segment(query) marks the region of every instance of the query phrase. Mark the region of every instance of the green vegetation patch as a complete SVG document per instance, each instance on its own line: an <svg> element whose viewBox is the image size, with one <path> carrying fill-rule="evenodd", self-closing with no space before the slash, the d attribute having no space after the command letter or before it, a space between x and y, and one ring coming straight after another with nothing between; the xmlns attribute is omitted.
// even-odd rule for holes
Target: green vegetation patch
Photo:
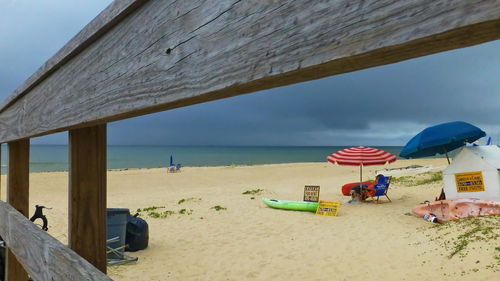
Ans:
<svg viewBox="0 0 500 281"><path fill-rule="evenodd" d="M184 203L192 201L197 202L195 201L200 201L203 199L199 198L191 197L190 198L182 199L178 201L178 203L179 205Z"/></svg>
<svg viewBox="0 0 500 281"><path fill-rule="evenodd" d="M500 246L498 247L496 247L495 250L496 250L494 258L496 261L497 265L500 265Z"/></svg>
<svg viewBox="0 0 500 281"><path fill-rule="evenodd" d="M427 172L418 174L411 176L392 177L391 182L391 184L395 184L403 186L417 186L435 183L439 183L443 181L443 176L442 171L437 171L439 172Z"/></svg>
<svg viewBox="0 0 500 281"><path fill-rule="evenodd" d="M149 207L141 208L137 209L137 214L138 212L140 216L143 216L145 212L147 216L151 218L167 218L175 214L184 215L190 215L194 212L193 211L192 209L187 209L183 208L177 212L172 210L165 210L160 211L160 209L162 209L167 208L164 206L153 206Z"/></svg>
<svg viewBox="0 0 500 281"><path fill-rule="evenodd" d="M399 170L410 169L421 168L425 166L417 165L410 165L408 166L403 167L389 168L388 168L384 170L390 171L395 170Z"/></svg>
<svg viewBox="0 0 500 281"><path fill-rule="evenodd" d="M217 211L226 210L228 209L219 205L217 205L210 208L213 209Z"/></svg>
<svg viewBox="0 0 500 281"><path fill-rule="evenodd" d="M265 190L263 189L256 189L252 190L248 190L242 193L242 194L247 195L259 195Z"/></svg>
<svg viewBox="0 0 500 281"><path fill-rule="evenodd" d="M469 251L476 248L478 243L480 242L486 242L487 247L493 249L497 266L500 265L500 215L493 215L495 216L475 217L465 218L443 224L436 224L433 228L437 229L437 238L431 239L441 243L448 252L447 256L451 259L456 256L462 258L468 255ZM480 245L484 248L484 243Z"/></svg>
<svg viewBox="0 0 500 281"><path fill-rule="evenodd" d="M137 213L145 212L156 211L154 210L165 208L165 206L149 206L151 207L139 208L137 209Z"/></svg>
<svg viewBox="0 0 500 281"><path fill-rule="evenodd" d="M179 214L183 214L190 215L194 212L193 211L192 209L187 210L189 209L181 209L179 212Z"/></svg>
<svg viewBox="0 0 500 281"><path fill-rule="evenodd" d="M175 214L176 213L175 211L167 210L163 212L149 212L148 215L149 217L154 218L166 218L170 216Z"/></svg>

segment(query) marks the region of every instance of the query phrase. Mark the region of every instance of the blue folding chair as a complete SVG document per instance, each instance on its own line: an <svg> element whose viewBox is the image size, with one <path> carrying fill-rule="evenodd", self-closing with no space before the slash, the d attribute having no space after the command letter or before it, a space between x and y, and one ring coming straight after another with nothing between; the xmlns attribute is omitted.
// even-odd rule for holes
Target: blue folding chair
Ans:
<svg viewBox="0 0 500 281"><path fill-rule="evenodd" d="M171 154L170 159L170 165L167 171L171 173L178 172L180 172L182 165L180 164L175 164L173 161L173 157Z"/></svg>
<svg viewBox="0 0 500 281"><path fill-rule="evenodd" d="M380 196L384 196L390 201L388 202L392 202L390 198L387 195L387 194L391 179L391 176L387 177L383 176L380 176L378 180L374 187L375 191L374 195L372 196L372 200L374 200L374 197L378 197L377 198L376 202L378 203L379 202L379 198Z"/></svg>

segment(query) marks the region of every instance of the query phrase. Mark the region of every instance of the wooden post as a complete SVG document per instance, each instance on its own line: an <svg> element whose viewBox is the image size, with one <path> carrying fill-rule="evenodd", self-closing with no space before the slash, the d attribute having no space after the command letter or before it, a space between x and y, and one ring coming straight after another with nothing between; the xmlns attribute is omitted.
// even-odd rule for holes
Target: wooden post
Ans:
<svg viewBox="0 0 500 281"><path fill-rule="evenodd" d="M106 264L107 260L106 255L106 124L86 128L69 130L69 218L68 231L69 247L104 273L106 273Z"/></svg>
<svg viewBox="0 0 500 281"><path fill-rule="evenodd" d="M7 202L22 214L27 217L29 213L29 139L25 139L8 143L9 153L9 165L7 181ZM28 280L28 275L13 253L8 249L6 260L6 280L11 281L24 281Z"/></svg>

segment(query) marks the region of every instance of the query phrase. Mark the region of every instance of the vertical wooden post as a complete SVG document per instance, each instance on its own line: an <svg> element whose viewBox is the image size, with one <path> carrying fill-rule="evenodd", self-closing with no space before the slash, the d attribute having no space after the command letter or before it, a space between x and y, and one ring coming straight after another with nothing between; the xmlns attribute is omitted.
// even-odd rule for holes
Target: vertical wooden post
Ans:
<svg viewBox="0 0 500 281"><path fill-rule="evenodd" d="M27 217L29 213L29 139L13 141L8 144L9 152L9 166L7 180L7 202L25 216ZM24 281L28 280L28 275L13 253L8 249L6 260L6 280L11 281Z"/></svg>
<svg viewBox="0 0 500 281"><path fill-rule="evenodd" d="M69 227L68 232L69 246L77 253L103 272L106 273L106 264L107 260L106 255L106 124L86 128L71 130L69 132Z"/></svg>

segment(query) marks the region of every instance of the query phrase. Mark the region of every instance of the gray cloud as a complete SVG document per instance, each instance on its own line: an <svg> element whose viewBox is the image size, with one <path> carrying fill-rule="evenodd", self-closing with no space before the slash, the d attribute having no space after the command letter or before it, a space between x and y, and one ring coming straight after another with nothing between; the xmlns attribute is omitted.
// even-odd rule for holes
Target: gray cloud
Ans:
<svg viewBox="0 0 500 281"><path fill-rule="evenodd" d="M4 99L32 74L102 10L113 0L44 1L22 0L1 0L0 5L0 97Z"/></svg>
<svg viewBox="0 0 500 281"><path fill-rule="evenodd" d="M257 145L402 145L412 136L428 125L455 120L464 120L482 127L498 141L500 134L499 118L497 113L500 103L500 40L481 45L327 78L173 110L117 122L109 124L109 144ZM88 1L23 1L2 2L0 9L0 91L3 99L20 84L111 1L96 0ZM58 134L35 139L34 143L66 143L66 134Z"/></svg>
<svg viewBox="0 0 500 281"><path fill-rule="evenodd" d="M112 142L122 142L129 126L138 127L151 133L147 136L130 137L129 141L177 144L238 144L277 145L281 144L300 145L352 145L357 144L376 145L402 145L415 134L427 126L447 121L464 120L480 126L498 140L500 136L499 117L496 113L500 103L500 86L498 76L500 72L500 41L481 45L346 74L213 102L169 111L135 119L117 122L110 126L114 136Z"/></svg>

